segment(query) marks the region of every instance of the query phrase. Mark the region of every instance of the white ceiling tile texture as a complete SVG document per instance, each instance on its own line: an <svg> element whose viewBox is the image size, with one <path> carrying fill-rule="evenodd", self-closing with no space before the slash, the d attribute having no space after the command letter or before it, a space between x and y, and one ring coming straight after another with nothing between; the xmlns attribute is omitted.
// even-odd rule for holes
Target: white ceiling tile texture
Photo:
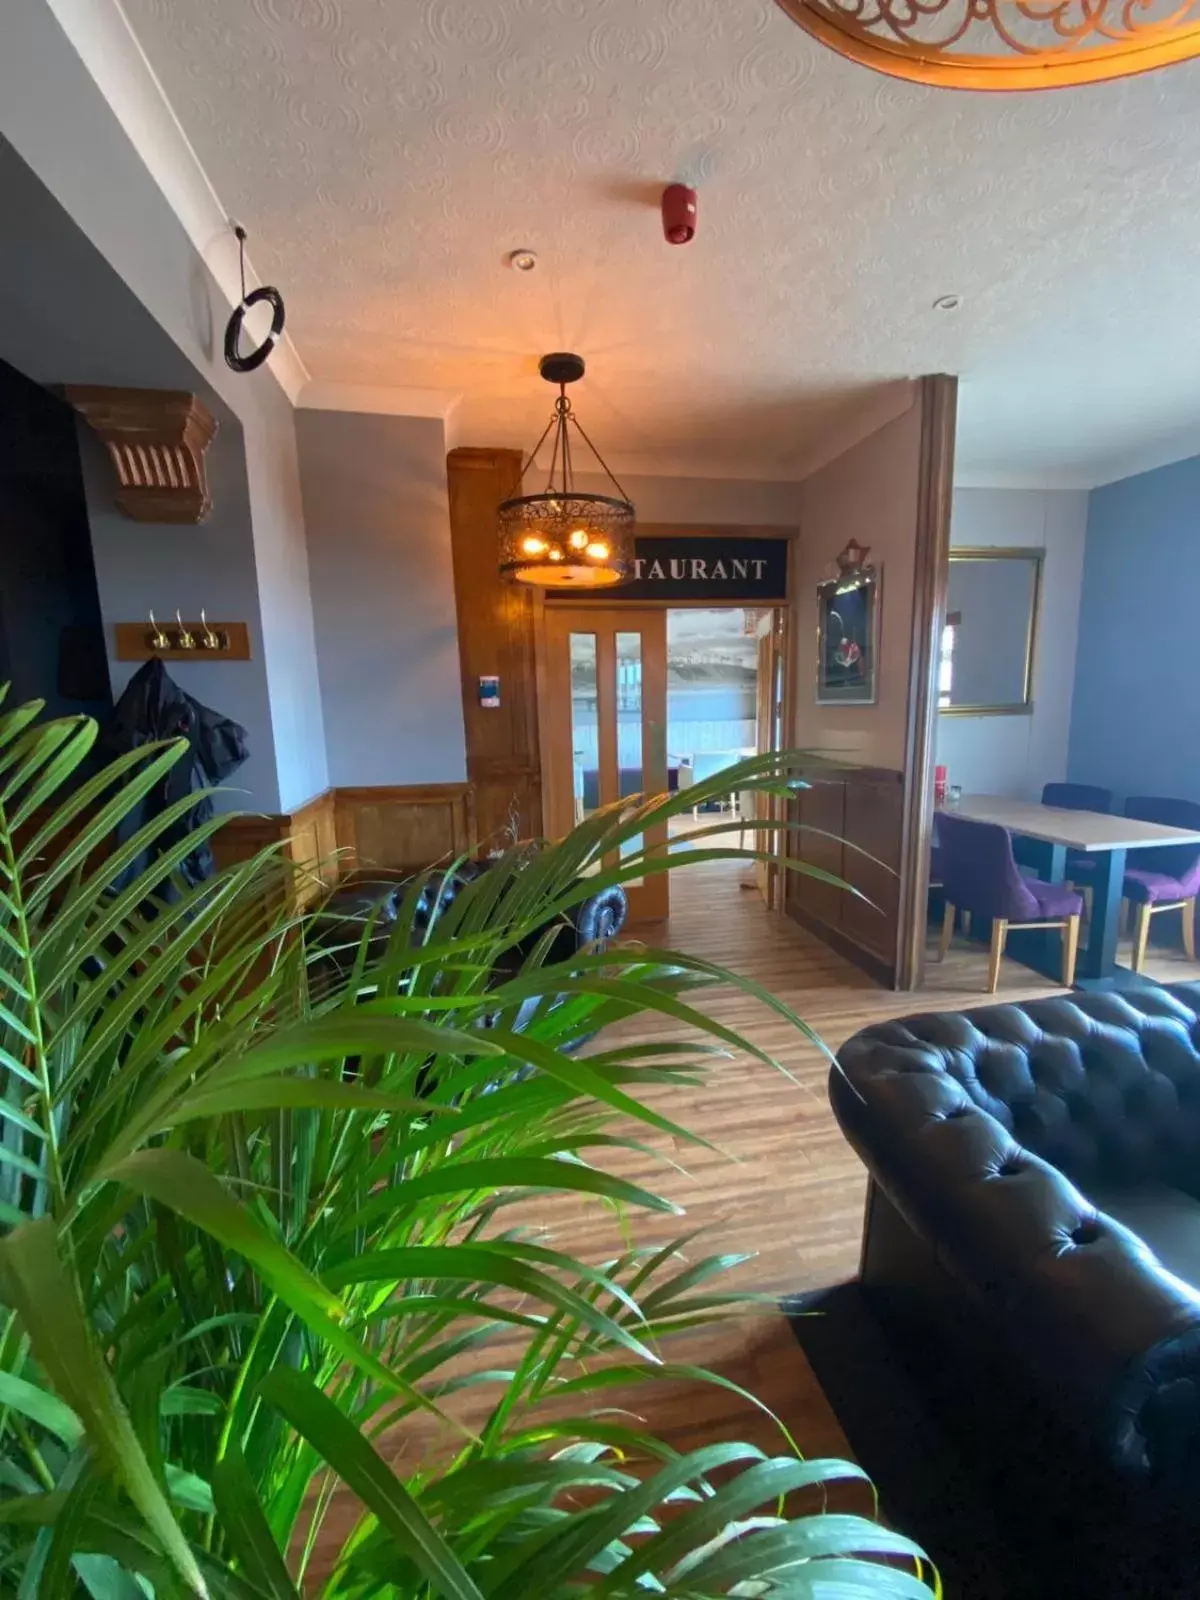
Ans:
<svg viewBox="0 0 1200 1600"><path fill-rule="evenodd" d="M188 0L123 0L133 28L224 204L249 229L256 268L285 291L292 337L315 382L461 391L457 437L471 443L529 445L542 429L551 396L535 375L538 354L554 347L579 349L590 368L575 397L584 423L620 469L786 478L882 383L934 370L962 375L959 458L963 473L1108 478L1114 463L1200 426L1200 69L1191 65L1091 89L1008 95L961 94L895 82L840 60L810 39L766 0ZM694 243L673 249L662 240L657 197L677 177L699 187L699 227ZM503 265L517 245L538 251L538 270L522 276ZM932 309L946 292L964 296L957 314Z"/></svg>

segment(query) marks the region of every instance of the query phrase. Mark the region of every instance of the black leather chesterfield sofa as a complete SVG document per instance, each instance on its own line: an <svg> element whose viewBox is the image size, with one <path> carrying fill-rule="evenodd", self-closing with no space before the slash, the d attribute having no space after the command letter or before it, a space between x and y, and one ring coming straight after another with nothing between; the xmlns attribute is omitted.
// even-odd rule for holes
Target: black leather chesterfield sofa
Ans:
<svg viewBox="0 0 1200 1600"><path fill-rule="evenodd" d="M321 910L327 942L355 944L363 924L373 917L373 938L384 947L409 888L408 881L361 879L344 888L335 890ZM582 948L602 949L621 933L627 919L628 903L623 887L609 886L577 903L561 920L560 933L546 959L563 960ZM464 886L487 870L487 862L462 864L455 873L432 873L422 890L415 921L417 930L424 930L435 910L448 910ZM515 948L507 968L516 971L524 954L538 942L543 929Z"/></svg>
<svg viewBox="0 0 1200 1600"><path fill-rule="evenodd" d="M937 1363L951 1356L958 1364L959 1393L987 1385L998 1410L1054 1418L1054 1440L1090 1475L1087 1498L1095 1509L1098 1480L1119 1488L1109 1507L1151 1500L1188 1507L1195 1587L1115 1585L1114 1593L1200 1593L1200 1196L1200 983L987 1007L966 1013L917 1016L868 1028L847 1042L829 1079L836 1118L871 1174L861 1273L864 1294L885 1325ZM1028 1472L1044 1471L1045 1443L1025 1439ZM976 1434L978 1449L987 1452L991 1436Z"/></svg>

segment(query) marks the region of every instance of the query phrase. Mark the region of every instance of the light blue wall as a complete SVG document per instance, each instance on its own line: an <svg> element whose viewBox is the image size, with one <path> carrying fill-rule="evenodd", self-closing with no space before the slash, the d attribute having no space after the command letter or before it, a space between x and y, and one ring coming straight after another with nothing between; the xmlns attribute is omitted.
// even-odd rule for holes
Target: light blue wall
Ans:
<svg viewBox="0 0 1200 1600"><path fill-rule="evenodd" d="M1121 795L1148 793L1200 800L1200 661L1196 636L1200 623L1200 456L1095 489L1090 496L1068 767L1070 780L1107 785Z"/></svg>
<svg viewBox="0 0 1200 1600"><path fill-rule="evenodd" d="M1066 773L1087 510L1087 492L960 488L954 489L950 544L969 547L1040 547L1043 551L1042 585L1031 711L1017 715L939 716L936 733L936 760L948 767L948 781L966 792L1038 799L1044 783L1064 779Z"/></svg>
<svg viewBox="0 0 1200 1600"><path fill-rule="evenodd" d="M328 780L292 407L268 365L239 377L224 364L221 334L229 308L207 266L45 0L4 0L0 30L0 186L5 196L5 249L0 254L0 354L38 382L106 383L191 390L227 425L213 447L215 473L236 486L209 552L230 567L221 578L208 572L206 529L166 529L152 546L152 530L143 528L140 548L117 536L99 584L106 623L127 619L153 577L155 594L226 590L226 601L251 628L255 657L239 671L222 662L216 705L247 725L256 756L240 773L249 805L271 811L297 807L325 788ZM200 664L181 663L181 686L202 693ZM89 508L103 517L112 495L97 476ZM228 462L231 436L236 438L242 465ZM43 193L38 195L20 168L23 162ZM14 205L10 183L24 199ZM53 296L47 278L62 286Z"/></svg>
<svg viewBox="0 0 1200 1600"><path fill-rule="evenodd" d="M299 409L296 421L330 783L345 786L462 782L467 775L451 554L444 426L440 419Z"/></svg>

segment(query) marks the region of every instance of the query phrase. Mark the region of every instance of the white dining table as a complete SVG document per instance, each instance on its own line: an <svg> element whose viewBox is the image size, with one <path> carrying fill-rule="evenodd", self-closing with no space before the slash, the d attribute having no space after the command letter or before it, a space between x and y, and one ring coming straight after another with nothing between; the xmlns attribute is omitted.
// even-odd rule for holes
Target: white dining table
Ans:
<svg viewBox="0 0 1200 1600"><path fill-rule="evenodd" d="M1045 848L1034 853L1040 877L1059 883L1065 879L1068 849L1094 857L1097 864L1090 881L1093 893L1088 942L1080 952L1077 973L1078 988L1116 987L1138 982L1136 974L1116 963L1120 905L1128 851L1187 844L1200 844L1200 832L1115 815L1046 806L1036 802L999 796L970 794L945 809L950 814L998 825ZM1049 955L1046 940L1029 937L1030 951ZM1053 976L1053 965L1048 959L1047 969ZM1042 969L1042 960L1030 961Z"/></svg>

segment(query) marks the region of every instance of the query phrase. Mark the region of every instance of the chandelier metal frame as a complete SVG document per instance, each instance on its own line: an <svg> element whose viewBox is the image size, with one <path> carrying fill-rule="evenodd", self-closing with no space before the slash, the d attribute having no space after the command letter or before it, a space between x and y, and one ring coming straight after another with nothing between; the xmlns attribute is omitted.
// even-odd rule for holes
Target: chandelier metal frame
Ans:
<svg viewBox="0 0 1200 1600"><path fill-rule="evenodd" d="M776 0L783 10L812 36L846 58L890 76L935 86L978 91L1024 91L1081 85L1135 75L1200 56L1200 0L1187 0L1153 14L1155 0ZM962 48L968 40L986 48Z"/></svg>
<svg viewBox="0 0 1200 1600"><path fill-rule="evenodd" d="M565 351L542 356L538 366L542 378L559 387L551 418L521 471L522 483L553 430L554 441L546 489L539 493L515 496L503 501L498 508L501 573L511 580L549 588L598 588L620 583L633 567L635 508L576 415L565 390L584 376L584 358ZM616 491L613 496L582 492L575 487L575 465L572 447L572 428L577 432Z"/></svg>

